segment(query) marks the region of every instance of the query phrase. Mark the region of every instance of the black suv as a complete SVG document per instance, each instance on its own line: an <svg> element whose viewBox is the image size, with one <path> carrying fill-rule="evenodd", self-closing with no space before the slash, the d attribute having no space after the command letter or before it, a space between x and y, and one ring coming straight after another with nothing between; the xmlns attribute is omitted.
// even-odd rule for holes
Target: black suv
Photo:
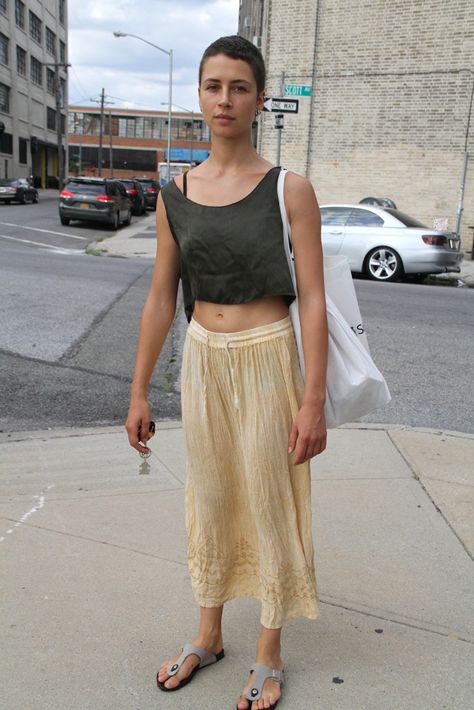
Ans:
<svg viewBox="0 0 474 710"><path fill-rule="evenodd" d="M156 205L158 194L160 190L159 183L155 180L151 178L145 176L143 177L139 177L133 178L141 183L144 191L146 206L147 208L151 208L152 210L156 210Z"/></svg>
<svg viewBox="0 0 474 710"><path fill-rule="evenodd" d="M132 213L136 215L142 215L146 213L146 205L144 189L140 181L133 178L121 178L117 180L122 184L123 184L132 202Z"/></svg>
<svg viewBox="0 0 474 710"><path fill-rule="evenodd" d="M115 230L119 229L120 223L130 224L132 209L132 204L124 186L117 180L102 178L77 177L69 179L60 194L59 211L60 220L63 225L67 225L73 219L82 221L103 222L111 226Z"/></svg>

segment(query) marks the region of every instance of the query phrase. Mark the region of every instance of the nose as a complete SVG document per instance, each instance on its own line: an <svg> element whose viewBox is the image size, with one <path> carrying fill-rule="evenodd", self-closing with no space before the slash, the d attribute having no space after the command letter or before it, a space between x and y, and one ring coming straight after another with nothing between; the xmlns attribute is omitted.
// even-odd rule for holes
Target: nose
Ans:
<svg viewBox="0 0 474 710"><path fill-rule="evenodd" d="M229 89L223 87L221 95L219 99L218 104L221 106L229 106L231 102L230 99L230 93Z"/></svg>

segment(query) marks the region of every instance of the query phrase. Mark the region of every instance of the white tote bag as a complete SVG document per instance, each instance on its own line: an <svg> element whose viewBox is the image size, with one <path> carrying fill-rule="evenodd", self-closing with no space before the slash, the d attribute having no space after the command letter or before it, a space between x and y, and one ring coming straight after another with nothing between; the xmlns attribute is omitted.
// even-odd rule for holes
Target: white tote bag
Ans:
<svg viewBox="0 0 474 710"><path fill-rule="evenodd" d="M349 266L347 259L341 256L324 257L324 273L328 326L328 357L325 412L326 424L328 428L334 428L348 422L354 421L389 402L391 398L385 379L375 365L371 357ZM284 199L284 183L286 171L282 169L278 181L278 195L283 226L284 247L295 290L297 296L297 286L295 268L291 245L291 232L287 217ZM297 297L290 306L290 315L293 325L302 374L304 378L304 362L300 323Z"/></svg>

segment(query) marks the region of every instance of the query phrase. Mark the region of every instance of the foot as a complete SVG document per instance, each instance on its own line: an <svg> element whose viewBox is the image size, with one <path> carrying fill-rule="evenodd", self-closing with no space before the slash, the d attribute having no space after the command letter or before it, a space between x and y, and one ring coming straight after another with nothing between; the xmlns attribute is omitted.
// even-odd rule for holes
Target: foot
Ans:
<svg viewBox="0 0 474 710"><path fill-rule="evenodd" d="M237 704L238 710L263 710L271 707L281 696L280 683L272 678L265 679L263 686L262 697L258 700L251 701L245 697L247 692L253 687L253 683L256 677L256 673L252 671ZM271 656L257 653L256 662L280 671L285 667L280 656Z"/></svg>
<svg viewBox="0 0 474 710"><path fill-rule="evenodd" d="M200 662L200 658L195 654L189 655L184 661L180 669L175 675L170 677L166 671L180 657L182 650L177 655L165 661L160 667L158 674L158 680L164 683L167 688L172 688L177 686L185 678L189 676L192 671ZM195 637L191 643L215 654L219 653L223 647L223 643L222 634L217 637L209 638L204 638L200 636Z"/></svg>

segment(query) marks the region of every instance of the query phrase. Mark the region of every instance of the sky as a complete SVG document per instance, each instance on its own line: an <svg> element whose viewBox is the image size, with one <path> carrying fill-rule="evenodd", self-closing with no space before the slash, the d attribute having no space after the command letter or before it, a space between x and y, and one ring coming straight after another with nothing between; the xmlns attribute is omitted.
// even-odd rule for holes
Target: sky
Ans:
<svg viewBox="0 0 474 710"><path fill-rule="evenodd" d="M128 37L117 38L112 35L114 31L135 34L166 50L173 49L173 102L191 111L199 111L197 98L198 68L201 55L208 45L218 37L237 33L239 0L68 0L69 22L69 104L94 105L91 99L99 99L102 87L111 106L118 107L167 111L169 79L169 56L135 38ZM181 110L176 105L173 110Z"/></svg>

